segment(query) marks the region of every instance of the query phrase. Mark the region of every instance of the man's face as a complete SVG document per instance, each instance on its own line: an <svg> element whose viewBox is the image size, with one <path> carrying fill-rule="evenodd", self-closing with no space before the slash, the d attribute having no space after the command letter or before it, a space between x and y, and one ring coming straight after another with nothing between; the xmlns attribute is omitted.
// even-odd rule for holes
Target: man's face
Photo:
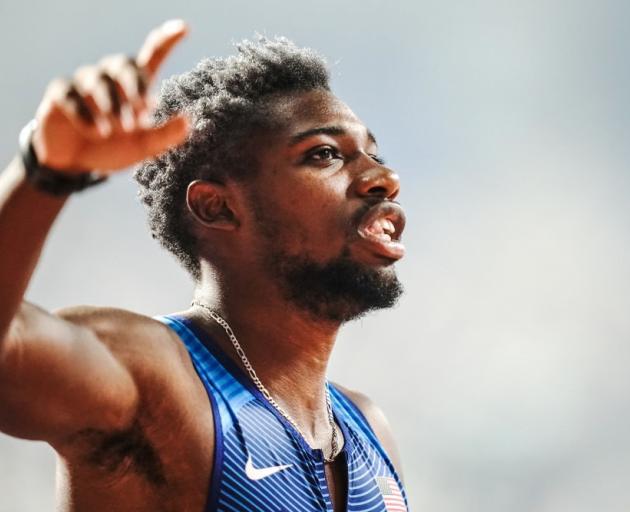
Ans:
<svg viewBox="0 0 630 512"><path fill-rule="evenodd" d="M392 306L403 291L392 265L403 256L404 249L399 239L404 227L404 214L394 200L399 190L398 177L381 162L373 136L347 106L329 92L319 90L274 99L270 110L279 127L260 139L257 154L259 172L248 186L248 194L254 215L252 237L263 269L271 274L283 293L294 305L318 318L333 321L348 321L370 310Z"/></svg>

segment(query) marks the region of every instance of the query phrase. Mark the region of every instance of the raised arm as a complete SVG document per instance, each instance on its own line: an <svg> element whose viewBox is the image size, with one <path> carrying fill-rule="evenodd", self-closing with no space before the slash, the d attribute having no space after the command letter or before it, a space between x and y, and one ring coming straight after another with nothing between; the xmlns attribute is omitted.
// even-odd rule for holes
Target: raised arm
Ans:
<svg viewBox="0 0 630 512"><path fill-rule="evenodd" d="M99 330L74 321L73 314L52 314L23 301L23 297L51 226L67 199L67 195L53 195L50 188L37 182L34 173L28 173L21 157L17 157L0 176L0 430L14 436L58 442L73 431L85 428L119 428L129 421L137 401L135 384L124 361L115 355ZM170 21L150 33L136 59L119 56L106 57L96 65L81 67L70 80L57 79L50 84L38 109L31 139L31 148L39 164L71 178L94 171L104 174L115 172L143 159L155 156L184 140L188 131L187 119L178 115L158 127L149 124L147 91L161 64L174 46L186 33L186 26L181 21Z"/></svg>

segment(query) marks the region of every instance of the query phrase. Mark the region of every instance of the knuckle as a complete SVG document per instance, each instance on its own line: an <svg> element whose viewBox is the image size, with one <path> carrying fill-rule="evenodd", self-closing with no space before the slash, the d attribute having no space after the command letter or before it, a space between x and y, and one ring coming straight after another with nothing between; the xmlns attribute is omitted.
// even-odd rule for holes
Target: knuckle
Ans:
<svg viewBox="0 0 630 512"><path fill-rule="evenodd" d="M117 53L112 55L111 56L111 61L115 63L123 64L128 60L128 56L126 54L122 53Z"/></svg>
<svg viewBox="0 0 630 512"><path fill-rule="evenodd" d="M71 82L67 79L62 77L57 77L50 82L47 87L44 96L52 98L64 97L72 86Z"/></svg>
<svg viewBox="0 0 630 512"><path fill-rule="evenodd" d="M124 89L127 95L135 98L141 93L140 82L140 76L134 68L128 67L117 76L117 80Z"/></svg>
<svg viewBox="0 0 630 512"><path fill-rule="evenodd" d="M74 73L73 78L76 80L84 80L89 77L95 75L96 67L92 65L84 65L77 68Z"/></svg>
<svg viewBox="0 0 630 512"><path fill-rule="evenodd" d="M98 79L98 69L94 66L83 66L77 70L73 76L72 82L77 89L82 92L94 89L96 83Z"/></svg>
<svg viewBox="0 0 630 512"><path fill-rule="evenodd" d="M111 73L113 73L125 65L128 58L125 54L119 53L106 56L99 63L99 67Z"/></svg>

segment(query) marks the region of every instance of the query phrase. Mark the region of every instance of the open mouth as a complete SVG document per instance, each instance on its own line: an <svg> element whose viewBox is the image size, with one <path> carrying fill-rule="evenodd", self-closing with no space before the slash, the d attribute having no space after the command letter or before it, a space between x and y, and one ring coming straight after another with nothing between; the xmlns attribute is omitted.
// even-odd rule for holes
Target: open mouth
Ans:
<svg viewBox="0 0 630 512"><path fill-rule="evenodd" d="M358 227L358 232L363 242L369 245L370 249L378 255L393 260L398 260L404 256L405 249L400 240L405 226L405 215L403 209L396 203L388 201L383 201L370 208L362 217Z"/></svg>

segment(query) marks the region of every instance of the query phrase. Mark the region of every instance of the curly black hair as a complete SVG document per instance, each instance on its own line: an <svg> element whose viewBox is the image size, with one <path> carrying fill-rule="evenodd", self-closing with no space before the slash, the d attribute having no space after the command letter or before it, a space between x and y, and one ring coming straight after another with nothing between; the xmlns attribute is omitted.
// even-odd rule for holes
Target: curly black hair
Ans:
<svg viewBox="0 0 630 512"><path fill-rule="evenodd" d="M244 41L236 45L238 53L227 58L203 59L192 71L172 77L163 83L155 116L156 121L160 122L179 112L185 112L191 120L192 129L187 142L155 159L143 162L135 171L134 177L139 185L139 196L147 209L149 227L153 237L176 256L196 281L200 280L200 267L196 252L196 243L190 228L189 216L186 205L186 192L188 184L196 179L223 180L228 177L237 180L248 179L256 169L255 157L248 152L246 143L256 131L269 125L269 120L265 113L265 102L272 94L287 93L320 89L330 90L328 69L325 60L312 50L298 47L286 38L265 39L261 37L256 41Z"/></svg>

